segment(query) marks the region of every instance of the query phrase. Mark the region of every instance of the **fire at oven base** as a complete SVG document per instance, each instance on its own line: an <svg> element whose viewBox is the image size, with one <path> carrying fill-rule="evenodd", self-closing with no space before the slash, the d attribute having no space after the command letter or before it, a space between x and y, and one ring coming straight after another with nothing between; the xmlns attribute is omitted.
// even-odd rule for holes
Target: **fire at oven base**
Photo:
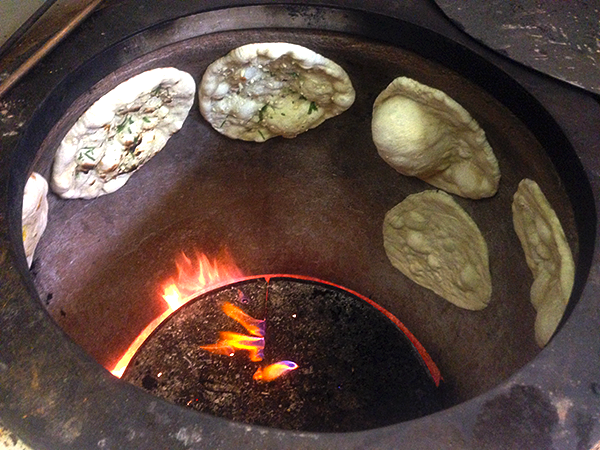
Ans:
<svg viewBox="0 0 600 450"><path fill-rule="evenodd" d="M375 428L424 416L442 409L441 391L413 343L394 322L374 306L351 292L326 284L298 278L262 277L228 285L201 295L178 310L149 337L138 351L123 375L123 379L171 402L235 421L286 429L322 432L344 432ZM202 347L214 342L224 330L247 335L245 328L222 312L224 303L233 305L253 317L265 317L264 356L261 361L251 361L247 350L231 351L231 355L210 353ZM258 369L280 361L293 361L297 368L269 382L253 379Z"/></svg>

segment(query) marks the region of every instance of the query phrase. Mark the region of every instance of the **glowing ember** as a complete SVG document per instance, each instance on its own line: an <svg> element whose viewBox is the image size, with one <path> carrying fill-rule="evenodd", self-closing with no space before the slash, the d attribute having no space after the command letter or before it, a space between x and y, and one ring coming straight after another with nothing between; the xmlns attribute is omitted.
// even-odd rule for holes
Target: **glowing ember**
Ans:
<svg viewBox="0 0 600 450"><path fill-rule="evenodd" d="M269 382L290 371L297 369L298 365L292 361L288 361L284 360L264 367L259 367L253 376L253 380L260 381Z"/></svg>
<svg viewBox="0 0 600 450"><path fill-rule="evenodd" d="M121 377L130 361L139 348L154 329L176 310L205 291L234 282L243 277L241 270L237 267L228 253L224 251L217 260L211 262L205 254L197 255L196 264L183 253L176 262L177 272L177 280L171 279L164 285L162 297L167 304L167 309L150 323L137 337L111 371L114 376ZM250 321L248 326L254 326L257 324Z"/></svg>
<svg viewBox="0 0 600 450"><path fill-rule="evenodd" d="M201 346L201 348L210 352L223 355L233 356L236 350L245 350L249 351L249 359L254 362L262 361L263 357L264 342L265 342L263 337L255 337L226 331L224 332L220 332L220 338L217 343L204 346Z"/></svg>

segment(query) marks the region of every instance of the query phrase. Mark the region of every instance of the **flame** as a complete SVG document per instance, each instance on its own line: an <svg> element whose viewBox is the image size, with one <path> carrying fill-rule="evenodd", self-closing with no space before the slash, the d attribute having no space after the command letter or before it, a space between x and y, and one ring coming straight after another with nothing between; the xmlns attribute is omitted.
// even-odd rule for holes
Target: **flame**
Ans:
<svg viewBox="0 0 600 450"><path fill-rule="evenodd" d="M168 317L179 308L202 293L222 285L229 284L244 276L227 251L223 251L215 261L210 261L205 254L197 254L195 264L183 251L176 262L178 276L176 280L171 277L163 287L162 297L167 304L167 308L164 312L149 323L133 342L111 371L114 376L121 378L127 366L134 355L149 335Z"/></svg>
<svg viewBox="0 0 600 450"><path fill-rule="evenodd" d="M225 331L220 333L220 338L217 343L204 346L201 346L202 349L218 354L233 356L236 350L245 350L249 351L249 359L254 362L262 361L265 342L264 337L249 336L233 332Z"/></svg>
<svg viewBox="0 0 600 450"><path fill-rule="evenodd" d="M254 362L263 360L263 352L265 343L264 338L264 320L256 319L248 315L231 303L226 302L222 305L222 309L225 314L239 323L253 336L247 336L242 334L226 331L220 333L220 340L216 343L200 347L210 352L223 355L233 356L236 350L248 350L250 360Z"/></svg>
<svg viewBox="0 0 600 450"><path fill-rule="evenodd" d="M228 252L224 251L217 260L211 262L205 254L197 254L195 263L183 253L180 256L176 263L178 275L176 280L171 278L163 287L163 298L173 311L177 309L189 301L190 296L196 297L200 294L215 287L230 283L243 277L243 274L233 261Z"/></svg>
<svg viewBox="0 0 600 450"><path fill-rule="evenodd" d="M245 313L234 305L228 302L223 304L222 309L226 315L233 319L242 325L251 335L257 336L264 337L265 331L264 325L265 321L263 320L255 319Z"/></svg>
<svg viewBox="0 0 600 450"><path fill-rule="evenodd" d="M264 354L265 338L265 321L253 318L231 303L225 302L222 306L223 312L229 317L241 324L252 336L226 331L220 332L220 338L217 343L203 346L201 348L210 352L222 355L233 356L236 350L247 350L249 353L249 359L254 362L262 361ZM253 376L253 380L269 382L292 370L296 369L298 365L291 361L282 361L257 369Z"/></svg>
<svg viewBox="0 0 600 450"><path fill-rule="evenodd" d="M298 365L291 361L285 361L280 361L261 368L260 366L253 376L253 380L260 381L269 382L290 371L297 369Z"/></svg>

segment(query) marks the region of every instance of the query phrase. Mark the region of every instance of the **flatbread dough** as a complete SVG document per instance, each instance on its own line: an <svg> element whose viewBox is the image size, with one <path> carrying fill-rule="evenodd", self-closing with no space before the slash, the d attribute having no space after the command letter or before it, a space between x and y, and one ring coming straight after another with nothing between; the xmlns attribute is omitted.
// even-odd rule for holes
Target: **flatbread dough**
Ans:
<svg viewBox="0 0 600 450"><path fill-rule="evenodd" d="M500 176L498 163L484 132L475 120L464 108L443 92L406 77L399 77L392 81L385 90L380 93L373 105L372 130L373 140L381 157L396 170L405 175L418 177L432 185L448 192L468 198L477 199L493 196L497 192Z"/></svg>
<svg viewBox="0 0 600 450"><path fill-rule="evenodd" d="M51 184L52 190L63 198L93 198L115 191L124 185L131 175L163 148L170 136L180 129L193 103L195 94L195 82L190 74L174 68L159 68L144 72L122 83L98 100L81 116L62 141L55 155Z"/></svg>
<svg viewBox="0 0 600 450"><path fill-rule="evenodd" d="M411 195L388 212L385 217L383 227L384 247L387 255L394 267L416 283L429 289L455 305L470 310L479 310L485 308L490 301L492 288L489 267L487 244L474 221L449 195L441 191L426 191L421 193Z"/></svg>
<svg viewBox="0 0 600 450"><path fill-rule="evenodd" d="M340 114L354 104L355 92L347 73L336 63L302 46L286 43L255 43L239 47L211 64L203 75L199 90L199 102L201 114L217 131L231 138L251 141L262 142L276 136L292 138L321 124L327 119Z"/></svg>
<svg viewBox="0 0 600 450"><path fill-rule="evenodd" d="M575 267L572 254L559 219L536 182L525 178L520 183L513 199L512 207L514 228L518 236L524 251L527 263L532 272L534 280L530 293L531 301L537 312L535 327L536 341L540 347L545 346L554 333L563 315L569 300L574 281Z"/></svg>
<svg viewBox="0 0 600 450"><path fill-rule="evenodd" d="M35 250L40 239L47 225L48 207L47 195L48 191L48 183L40 174L33 172L28 179L24 189L22 213L22 233L24 249L29 267L31 267Z"/></svg>

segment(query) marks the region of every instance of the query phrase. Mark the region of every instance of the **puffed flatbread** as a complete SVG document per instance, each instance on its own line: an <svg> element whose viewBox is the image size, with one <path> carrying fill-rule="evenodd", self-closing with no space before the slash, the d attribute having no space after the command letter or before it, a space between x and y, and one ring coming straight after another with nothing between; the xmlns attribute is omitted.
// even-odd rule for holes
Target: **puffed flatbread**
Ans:
<svg viewBox="0 0 600 450"><path fill-rule="evenodd" d="M513 199L512 207L514 228L522 245L527 263L533 275L534 280L530 293L531 301L537 312L535 327L536 341L540 347L545 346L554 333L563 315L569 300L574 281L575 267L572 254L559 219L536 182L525 178L520 183Z"/></svg>
<svg viewBox="0 0 600 450"><path fill-rule="evenodd" d="M373 105L372 130L373 140L381 157L391 166L402 174L417 177L445 191L468 198L477 199L493 196L497 192L500 178L500 171L496 158L484 132L473 117L459 104L443 92L406 77L399 77L391 82L385 90L380 93Z"/></svg>
<svg viewBox="0 0 600 450"><path fill-rule="evenodd" d="M355 92L347 73L338 64L307 48L294 44L277 42L248 44L235 49L209 66L203 76L199 90L199 103L201 114L217 131L233 139L262 142L276 136L292 138L321 124L327 119L340 114L354 104Z"/></svg>
<svg viewBox="0 0 600 450"><path fill-rule="evenodd" d="M24 249L29 267L31 267L35 250L44 231L47 225L48 209L47 192L48 194L48 184L44 178L40 174L33 172L30 176L25 186L23 196L22 219L22 233Z"/></svg>
<svg viewBox="0 0 600 450"><path fill-rule="evenodd" d="M55 155L51 183L52 190L63 198L93 198L115 191L124 185L131 175L163 148L170 137L181 128L193 103L195 94L195 82L191 75L174 68L159 68L144 72L125 81L95 102L78 120L63 139Z"/></svg>
<svg viewBox="0 0 600 450"><path fill-rule="evenodd" d="M426 191L409 196L386 214L383 226L384 248L393 266L413 281L429 289L455 305L470 310L479 310L485 308L490 301L492 289L487 245L475 222L449 195L441 191Z"/></svg>

